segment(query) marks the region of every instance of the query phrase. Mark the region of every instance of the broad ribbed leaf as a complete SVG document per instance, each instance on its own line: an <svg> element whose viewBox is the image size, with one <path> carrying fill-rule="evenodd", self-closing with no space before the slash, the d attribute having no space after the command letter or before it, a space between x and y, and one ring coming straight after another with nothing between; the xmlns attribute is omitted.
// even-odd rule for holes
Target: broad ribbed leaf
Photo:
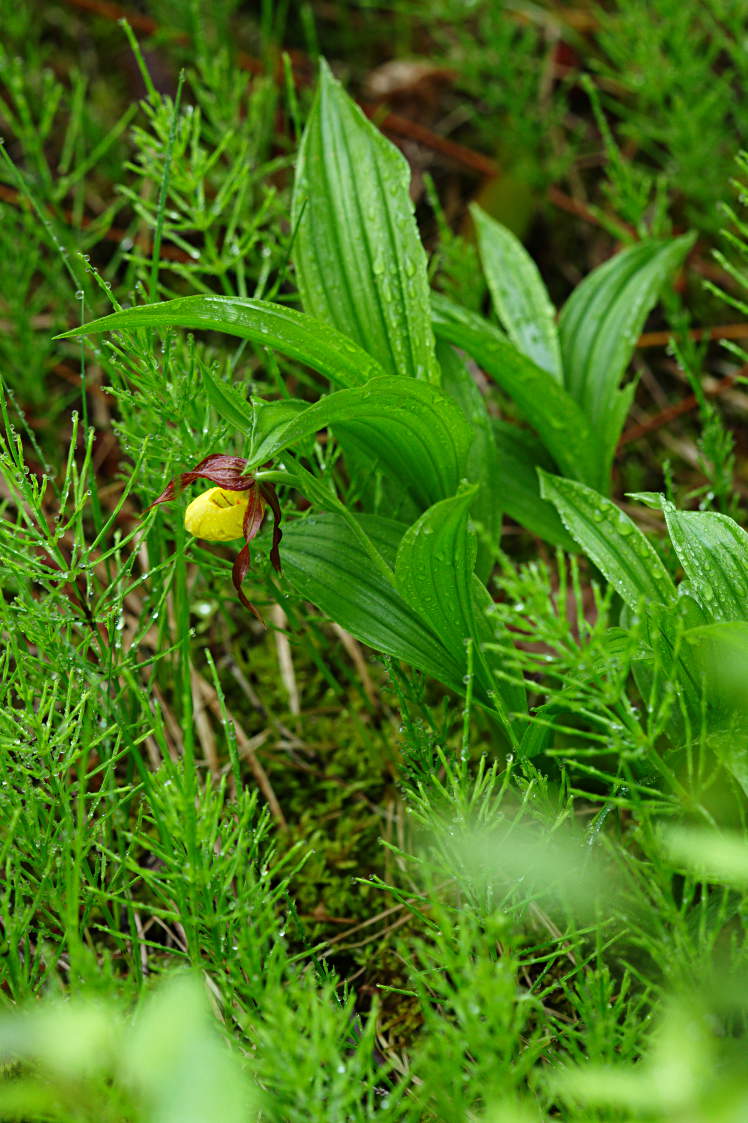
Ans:
<svg viewBox="0 0 748 1123"><path fill-rule="evenodd" d="M485 400L466 365L451 345L441 342L437 346L437 355L442 373L442 391L459 406L471 430L471 442L467 457L466 474L468 479L479 484L479 491L471 507L471 518L482 526L483 534L479 539L476 572L485 579L495 558L501 531L503 487L493 435L492 422L487 410Z"/></svg>
<svg viewBox="0 0 748 1123"><path fill-rule="evenodd" d="M694 593L714 620L748 620L748 534L728 516L713 512L697 512L679 511L669 504L664 504L665 515L671 540Z"/></svg>
<svg viewBox="0 0 748 1123"><path fill-rule="evenodd" d="M356 389L335 391L289 421L280 416L278 426L269 425L262 413L257 424L264 438L253 446L248 457L251 468L277 456L280 452L321 429L332 426L353 434L381 464L383 468L424 507L454 493L465 472L471 437L470 430L458 407L436 388L425 383L397 378L380 378ZM272 411L275 418L275 406L257 402L257 411Z"/></svg>
<svg viewBox="0 0 748 1123"><path fill-rule="evenodd" d="M478 686L485 699L497 693L508 725L510 714L516 709L526 710L524 691L495 679L482 644L497 641L486 615L486 610L491 602L486 590L474 576L476 552L475 534L468 529L468 515L478 489L473 485L463 489L459 494L432 506L404 534L398 550L395 568L396 585L401 595L420 615L450 652L460 652L464 661L466 640L474 640L475 673Z"/></svg>
<svg viewBox="0 0 748 1123"><path fill-rule="evenodd" d="M629 362L644 322L671 273L680 265L695 239L689 234L670 241L645 240L621 252L587 276L577 287L565 304L559 319L559 333L566 388L582 408L593 429L599 433L604 450L607 473L630 403L632 388L619 389L619 384Z"/></svg>
<svg viewBox="0 0 748 1123"><path fill-rule="evenodd" d="M368 561L350 528L339 515L324 513L297 520L283 531L283 572L296 591L361 641L378 650L406 662L460 692L464 692L462 663L456 661L423 622L420 615ZM388 560L393 560L404 529L403 525L369 515L358 520L380 554ZM462 647L458 656L465 655Z"/></svg>
<svg viewBox="0 0 748 1123"><path fill-rule="evenodd" d="M516 236L504 226L492 219L475 203L470 209L476 228L482 265L496 313L511 340L521 352L563 384L562 364L554 309L536 265Z"/></svg>
<svg viewBox="0 0 748 1123"><path fill-rule="evenodd" d="M446 340L468 352L507 394L513 398L523 416L536 431L564 475L601 487L605 486L602 468L602 454L596 438L576 402L552 376L523 355L487 320L454 304L439 294L432 294L432 310L434 329L438 338Z"/></svg>
<svg viewBox="0 0 748 1123"><path fill-rule="evenodd" d="M272 348L309 366L342 387L360 386L372 377L381 377L385 372L377 362L349 338L311 316L270 302L233 297L196 295L132 308L106 316L63 334L60 338L150 327L165 329L176 327L219 331Z"/></svg>
<svg viewBox="0 0 748 1123"><path fill-rule="evenodd" d="M540 468L541 494L555 505L567 530L630 607L636 611L643 602L670 603L676 598L675 588L662 562L646 538L631 519L610 500L582 484L545 473Z"/></svg>
<svg viewBox="0 0 748 1123"><path fill-rule="evenodd" d="M439 377L430 322L426 258L419 237L409 193L410 172L404 157L361 112L322 62L318 89L301 144L293 199L294 259L299 287L305 309L319 319L330 323L377 359L389 374L414 377L438 384Z"/></svg>
<svg viewBox="0 0 748 1123"><path fill-rule="evenodd" d="M401 594L426 620L448 649L462 652L467 639L475 637L472 591L472 580L476 554L475 534L468 532L468 514L478 488L473 484L456 496L444 500L429 508L404 534L398 551L395 569L396 586Z"/></svg>
<svg viewBox="0 0 748 1123"><path fill-rule="evenodd" d="M538 466L553 471L553 465L548 454L537 437L511 423L493 420L493 431L499 476L501 481L499 493L501 506L510 517L539 537L570 552L577 552L578 546L566 531L554 506L541 497L537 471Z"/></svg>

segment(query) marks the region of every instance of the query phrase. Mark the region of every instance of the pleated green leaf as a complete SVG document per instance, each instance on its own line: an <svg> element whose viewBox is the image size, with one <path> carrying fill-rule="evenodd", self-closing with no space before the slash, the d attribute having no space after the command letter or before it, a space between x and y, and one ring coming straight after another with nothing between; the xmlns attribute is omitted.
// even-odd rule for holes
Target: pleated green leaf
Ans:
<svg viewBox="0 0 748 1123"><path fill-rule="evenodd" d="M731 621L748 620L748 534L728 516L714 512L699 512L679 511L666 502L664 509L669 533L674 547L695 595L715 621Z"/></svg>
<svg viewBox="0 0 748 1123"><path fill-rule="evenodd" d="M328 322L375 357L388 374L409 376L438 384L439 376L430 321L426 257L419 237L409 193L410 172L403 155L369 122L322 62L318 89L301 144L293 198L293 255L304 308L321 321Z"/></svg>
<svg viewBox="0 0 748 1123"><path fill-rule="evenodd" d="M664 604L672 603L676 596L675 588L662 562L649 542L633 521L610 500L582 484L545 473L540 469L541 495L555 505L567 530L628 605L635 610L649 602Z"/></svg>
<svg viewBox="0 0 748 1123"><path fill-rule="evenodd" d="M399 546L395 569L396 586L405 600L414 607L450 650L463 651L466 640L476 637L473 609L472 582L476 553L475 534L468 532L468 514L478 489L472 484L458 495L433 505L406 531Z"/></svg>
<svg viewBox="0 0 748 1123"><path fill-rule="evenodd" d="M478 488L473 485L463 489L459 494L432 506L404 534L398 550L395 568L396 585L401 595L419 614L449 651L464 653L467 640L473 640L475 676L483 698L500 697L499 710L504 714L507 727L511 726L510 714L518 710L527 711L522 689L495 679L491 669L491 663L483 647L486 642L496 643L497 638L487 619L486 610L491 602L487 592L474 575L476 552L475 534L469 529L468 516Z"/></svg>
<svg viewBox="0 0 748 1123"><path fill-rule="evenodd" d="M296 591L357 638L377 650L402 660L460 692L464 691L464 666L449 653L420 615L369 562L352 530L340 516L326 512L298 520L283 530L283 572ZM358 520L380 554L388 561L393 561L405 528L402 524L373 516L364 516Z"/></svg>
<svg viewBox="0 0 748 1123"><path fill-rule="evenodd" d="M572 397L547 371L543 370L525 356L489 321L456 305L439 294L432 294L432 311L434 330L438 338L448 341L468 352L507 394L514 399L523 416L536 431L560 470L566 475L602 489L606 487L601 448L584 414Z"/></svg>
<svg viewBox="0 0 748 1123"><path fill-rule="evenodd" d="M262 439L254 443L249 454L250 467L258 466L314 433L329 426L352 434L396 481L415 498L422 508L454 493L465 471L472 432L458 407L435 387L422 382L397 378L380 378L355 389L336 391L289 419L285 410L279 412L273 404L257 403L259 432L263 434ZM270 412L277 425L267 421L265 412Z"/></svg>
<svg viewBox="0 0 748 1123"><path fill-rule="evenodd" d="M384 375L385 371L376 361L349 338L313 317L271 302L232 297L196 295L137 307L113 313L65 333L60 338L94 334L112 330L130 330L153 327L163 329L178 327L194 330L216 330L272 348L311 367L341 387L362 386L368 379Z"/></svg>
<svg viewBox="0 0 748 1123"><path fill-rule="evenodd" d="M520 351L538 366L552 375L559 383L563 384L562 364L554 308L535 264L520 241L509 229L497 222L474 203L470 209L476 228L482 265L496 313L510 339Z"/></svg>
<svg viewBox="0 0 748 1123"><path fill-rule="evenodd" d="M559 319L559 334L566 388L581 407L594 430L599 433L604 450L607 474L631 400L632 387L621 390L619 386L646 318L671 274L681 263L694 241L694 235L689 234L670 241L646 240L622 251L590 274L578 285L564 306Z"/></svg>

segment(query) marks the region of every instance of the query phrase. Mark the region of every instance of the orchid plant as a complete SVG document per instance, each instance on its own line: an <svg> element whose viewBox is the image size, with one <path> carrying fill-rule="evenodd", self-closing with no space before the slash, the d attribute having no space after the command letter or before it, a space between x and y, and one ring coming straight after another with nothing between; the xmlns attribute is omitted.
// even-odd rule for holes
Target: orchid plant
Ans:
<svg viewBox="0 0 748 1123"><path fill-rule="evenodd" d="M638 242L586 277L568 300L557 320L538 271L517 239L476 207L473 212L482 261L500 326L429 291L426 257L415 225L406 160L356 108L323 62L317 95L301 142L293 202L293 258L303 312L269 301L217 295L190 296L120 311L83 326L68 335L150 328L213 329L275 349L313 369L331 385L317 402L246 400L239 388L207 375L204 389L243 447L243 458L213 454L178 479L180 488L201 477L218 485L187 508L187 528L204 538L246 540L232 571L238 591L249 564L249 541L258 532L266 503L275 517L270 561L279 568L279 507L271 482L290 484L309 498L314 512L289 522L284 534L283 573L296 591L368 645L407 662L462 693L468 682L476 700L497 714L510 744L520 750L527 711L524 686L502 671L502 652L511 647L511 635L486 616L492 598L485 584L496 556L504 512L552 543L576 550L577 544L538 485L537 465L601 492L607 493L613 456L635 384L620 387L637 334L663 286L687 253L692 237ZM389 514L352 510L304 466L295 449L328 426L351 464L377 476L394 503ZM464 359L467 353L514 402L528 429L492 417ZM174 481L155 503L175 498ZM278 469L257 471L282 457Z"/></svg>

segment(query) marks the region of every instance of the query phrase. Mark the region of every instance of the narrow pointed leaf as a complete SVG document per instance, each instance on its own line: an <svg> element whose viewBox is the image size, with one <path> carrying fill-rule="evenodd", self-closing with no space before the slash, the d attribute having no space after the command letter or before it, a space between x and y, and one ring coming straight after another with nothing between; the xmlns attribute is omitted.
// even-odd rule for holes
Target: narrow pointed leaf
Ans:
<svg viewBox="0 0 748 1123"><path fill-rule="evenodd" d="M482 265L496 313L510 339L521 352L563 384L562 364L554 309L537 267L517 237L504 226L494 220L475 204L470 209L476 228Z"/></svg>
<svg viewBox="0 0 748 1123"><path fill-rule="evenodd" d="M545 473L540 468L541 494L555 505L567 530L630 607L636 611L643 602L670 603L676 598L675 588L662 562L647 539L632 520L610 500L582 484Z"/></svg>
<svg viewBox="0 0 748 1123"><path fill-rule="evenodd" d="M284 532L283 572L296 591L357 638L375 649L404 661L460 692L464 690L462 680L463 670L423 621L420 616L367 560L351 530L339 516L329 513L312 515L291 524ZM369 516L360 519L362 527L371 538L378 552L392 560L404 528L401 524Z"/></svg>
<svg viewBox="0 0 748 1123"><path fill-rule="evenodd" d="M681 263L693 243L694 235L688 234L674 240L641 242L621 252L588 275L577 287L564 306L559 321L559 334L566 387L583 410L594 429L600 433L608 464L617 443L629 404L619 386L646 318L671 274Z"/></svg>
<svg viewBox="0 0 748 1123"><path fill-rule="evenodd" d="M322 63L316 96L301 143L293 200L294 259L299 287L305 309L358 343L392 375L406 375L438 384L439 376L430 324L426 257L420 241L409 193L410 171L403 156L362 113Z"/></svg>
<svg viewBox="0 0 748 1123"><path fill-rule="evenodd" d="M498 494L504 511L514 520L540 538L569 552L577 552L578 546L566 530L553 504L542 498L537 473L538 465L552 472L554 466L539 439L527 430L521 429L516 425L494 419L493 430L500 486Z"/></svg>
<svg viewBox="0 0 748 1123"><path fill-rule="evenodd" d="M380 378L356 389L335 391L288 421L278 414L278 425L269 425L263 415L258 421L258 429L264 437L254 444L248 457L250 468L276 457L280 452L326 427L333 426L353 434L403 488L411 493L423 508L453 493L465 472L471 432L458 407L436 388L425 383L397 378ZM257 403L256 409L276 412L273 404Z"/></svg>
<svg viewBox="0 0 748 1123"><path fill-rule="evenodd" d="M695 595L715 621L748 620L748 534L728 516L714 512L699 512L679 511L669 504L665 504L664 509L669 533L674 547Z"/></svg>
<svg viewBox="0 0 748 1123"><path fill-rule="evenodd" d="M437 337L448 341L468 352L506 393L513 398L526 421L534 428L561 471L567 476L601 488L605 487L601 448L581 409L569 394L547 371L543 370L516 349L497 328L483 318L460 307L438 294L432 294L432 312L434 328Z"/></svg>
<svg viewBox="0 0 748 1123"><path fill-rule="evenodd" d="M377 362L349 338L313 317L271 302L232 297L196 295L132 308L106 316L63 334L60 338L94 334L112 330L130 330L152 327L163 329L174 327L219 331L272 348L309 366L342 387L362 386L369 378L382 376L385 372Z"/></svg>

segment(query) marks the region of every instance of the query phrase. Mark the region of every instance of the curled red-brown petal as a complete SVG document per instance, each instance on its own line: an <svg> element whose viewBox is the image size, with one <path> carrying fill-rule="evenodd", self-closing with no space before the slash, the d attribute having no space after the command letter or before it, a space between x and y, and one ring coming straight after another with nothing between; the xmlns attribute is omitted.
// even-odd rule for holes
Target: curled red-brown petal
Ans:
<svg viewBox="0 0 748 1123"><path fill-rule="evenodd" d="M282 536L282 531L280 526L281 518L281 511L274 484L264 482L259 484L259 489L263 497L273 514L273 534L271 548L269 556L271 563L276 571L280 573L281 569L279 547Z"/></svg>
<svg viewBox="0 0 748 1123"><path fill-rule="evenodd" d="M273 514L273 536L270 554L270 559L276 571L280 572L279 544L282 536L280 526L281 512L276 493L272 484L263 483L250 493L243 521L243 531L246 543L235 559L232 570L232 581L242 604L250 610L264 625L264 620L256 608L243 593L241 586L250 568L250 555L249 544L259 532L265 513L265 503L269 506Z"/></svg>
<svg viewBox="0 0 748 1123"><path fill-rule="evenodd" d="M235 559L232 568L232 581L241 603L248 609L264 624L264 620L259 612L246 596L241 587L250 567L250 556L249 543L259 532L264 516L264 504L258 489L254 488L250 492L243 520L243 532L245 539L245 544Z"/></svg>
<svg viewBox="0 0 748 1123"><path fill-rule="evenodd" d="M242 590L242 584L250 568L250 552L248 544L245 544L235 559L232 568L232 582L242 605L254 614L261 623L266 627L264 619L256 607L251 603Z"/></svg>
<svg viewBox="0 0 748 1123"><path fill-rule="evenodd" d="M254 539L258 534L263 521L265 509L262 497L259 489L255 487L249 493L247 505L244 512L242 530L245 539L248 543Z"/></svg>
<svg viewBox="0 0 748 1123"><path fill-rule="evenodd" d="M168 484L164 491L151 503L147 509L173 500L182 489L198 479L206 479L225 490L244 491L253 487L255 483L254 476L244 473L248 462L244 458L218 454L212 454L205 458L192 470L182 473Z"/></svg>

